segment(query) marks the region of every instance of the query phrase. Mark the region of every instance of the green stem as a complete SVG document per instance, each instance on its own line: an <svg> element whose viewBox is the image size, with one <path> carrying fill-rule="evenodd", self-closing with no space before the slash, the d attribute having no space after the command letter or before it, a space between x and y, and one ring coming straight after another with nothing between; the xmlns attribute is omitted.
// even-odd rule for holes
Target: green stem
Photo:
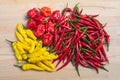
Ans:
<svg viewBox="0 0 120 80"><path fill-rule="evenodd" d="M11 40L6 39L6 41L12 44L14 41L9 41Z"/></svg>
<svg viewBox="0 0 120 80"><path fill-rule="evenodd" d="M79 77L80 77L80 74L78 69L75 65L75 60L74 57L71 61L71 62L73 66L74 68L75 66L75 69Z"/></svg>
<svg viewBox="0 0 120 80"><path fill-rule="evenodd" d="M22 66L15 64L14 65L14 66L19 68L22 69Z"/></svg>
<svg viewBox="0 0 120 80"><path fill-rule="evenodd" d="M107 51L109 51L109 47L110 43L108 43L106 44L107 48Z"/></svg>
<svg viewBox="0 0 120 80"><path fill-rule="evenodd" d="M106 71L108 72L110 71L106 69L106 68L102 66L98 68L102 69Z"/></svg>

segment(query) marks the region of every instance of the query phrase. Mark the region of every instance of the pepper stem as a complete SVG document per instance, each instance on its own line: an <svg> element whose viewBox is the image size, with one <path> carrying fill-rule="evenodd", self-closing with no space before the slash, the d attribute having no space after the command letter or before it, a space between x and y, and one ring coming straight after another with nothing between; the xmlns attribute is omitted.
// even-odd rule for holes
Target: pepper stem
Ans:
<svg viewBox="0 0 120 80"><path fill-rule="evenodd" d="M106 71L108 72L110 71L106 69L106 68L102 66L98 68L102 69Z"/></svg>
<svg viewBox="0 0 120 80"><path fill-rule="evenodd" d="M15 64L13 65L16 67L20 67L18 68L22 69L22 66Z"/></svg>
<svg viewBox="0 0 120 80"><path fill-rule="evenodd" d="M12 44L14 41L9 41L11 40L6 39L6 41Z"/></svg>

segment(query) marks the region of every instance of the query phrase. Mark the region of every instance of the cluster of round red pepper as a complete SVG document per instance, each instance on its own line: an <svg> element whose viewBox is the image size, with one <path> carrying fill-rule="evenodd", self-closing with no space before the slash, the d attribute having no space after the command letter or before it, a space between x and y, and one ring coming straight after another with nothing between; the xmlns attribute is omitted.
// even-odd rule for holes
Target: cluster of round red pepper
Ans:
<svg viewBox="0 0 120 80"><path fill-rule="evenodd" d="M56 68L62 61L63 63L63 65L56 70L58 70L62 69L64 67L70 62L72 63L76 70L79 76L78 67L79 65L83 66L87 68L91 68L96 70L98 73L98 67L107 71L108 70L103 67L104 66L104 62L109 62L108 60L103 46L106 44L108 46L110 41L108 33L104 30L104 28L106 25L99 22L100 21L95 18L99 15L90 15L82 14L83 9L79 10L78 5L77 3L73 9L67 7L60 12L59 10L50 11L52 10L48 7L43 7L39 9L34 8L29 10L27 13L28 18L29 16L27 23L27 27L32 30L37 38L42 40L44 46L49 46L49 49L54 53L59 55L58 60L57 58L54 62L57 60L59 62L56 64Z"/></svg>
<svg viewBox="0 0 120 80"><path fill-rule="evenodd" d="M53 17L49 17L55 13L54 11L51 15L51 9L48 7L43 7L39 10L35 8L31 9L27 12L28 19L27 23L27 27L32 30L33 30L33 31L35 35L38 39L43 39L43 44L45 45L49 45L52 41L53 35L52 34L54 33L55 29L55 25L51 20L50 18L54 18L54 15Z"/></svg>

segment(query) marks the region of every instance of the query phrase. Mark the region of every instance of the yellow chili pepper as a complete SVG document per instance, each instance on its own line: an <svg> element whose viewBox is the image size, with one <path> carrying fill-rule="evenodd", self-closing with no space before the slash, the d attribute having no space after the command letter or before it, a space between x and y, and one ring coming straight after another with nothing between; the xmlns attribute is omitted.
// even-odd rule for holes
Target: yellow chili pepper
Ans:
<svg viewBox="0 0 120 80"><path fill-rule="evenodd" d="M16 35L19 41L23 42L24 40L24 39L19 32L16 32Z"/></svg>
<svg viewBox="0 0 120 80"><path fill-rule="evenodd" d="M16 46L19 51L21 54L21 56L24 52L25 54L25 51L22 46L18 43L16 43Z"/></svg>
<svg viewBox="0 0 120 80"><path fill-rule="evenodd" d="M19 41L17 41L18 44L24 48L22 49L29 50L30 48L30 46L28 44L26 45Z"/></svg>
<svg viewBox="0 0 120 80"><path fill-rule="evenodd" d="M30 49L29 48L29 53L32 53L33 52L35 48L35 44L33 43L32 42Z"/></svg>
<svg viewBox="0 0 120 80"><path fill-rule="evenodd" d="M17 28L21 35L25 38L27 37L26 33L23 28L23 26L19 23L18 22Z"/></svg>
<svg viewBox="0 0 120 80"><path fill-rule="evenodd" d="M51 62L53 61L49 61L45 60L46 61L42 61L43 63L53 69L55 69L55 67L53 63Z"/></svg>
<svg viewBox="0 0 120 80"><path fill-rule="evenodd" d="M49 57L54 60L55 59L59 58L58 57L58 55L53 54L49 54Z"/></svg>
<svg viewBox="0 0 120 80"><path fill-rule="evenodd" d="M31 30L28 29L24 31L26 32L26 33L28 37L29 37L34 40L36 40L37 39Z"/></svg>
<svg viewBox="0 0 120 80"><path fill-rule="evenodd" d="M51 72L55 71L55 70L47 66L43 63L41 62L37 62L39 63L35 63L40 67L41 67L47 71Z"/></svg>
<svg viewBox="0 0 120 80"><path fill-rule="evenodd" d="M40 49L36 51L32 51L34 52L28 54L29 59L30 58L34 57L38 57L42 55L46 52L46 48L40 48Z"/></svg>
<svg viewBox="0 0 120 80"><path fill-rule="evenodd" d="M24 64L22 66L16 65L13 66L19 67L23 70L25 71L30 70L35 70L40 71L44 70L44 69L34 64L31 64L28 63Z"/></svg>
<svg viewBox="0 0 120 80"><path fill-rule="evenodd" d="M40 49L42 48L42 41L40 40L37 44L34 51L35 52Z"/></svg>
<svg viewBox="0 0 120 80"><path fill-rule="evenodd" d="M16 42L13 42L12 45L13 48L15 53L16 58L18 61L18 63L21 63L22 61L22 57L19 51L16 46Z"/></svg>
<svg viewBox="0 0 120 80"><path fill-rule="evenodd" d="M38 57L33 57L28 59L28 62L33 63L35 63L40 61L49 60L53 60L49 57L42 56Z"/></svg>
<svg viewBox="0 0 120 80"><path fill-rule="evenodd" d="M25 38L25 41L29 44L31 45L32 43L36 45L38 42L35 40L33 40L29 38Z"/></svg>
<svg viewBox="0 0 120 80"><path fill-rule="evenodd" d="M22 57L25 61L28 57L26 53L25 52L23 55L22 53Z"/></svg>
<svg viewBox="0 0 120 80"><path fill-rule="evenodd" d="M45 56L49 57L49 51L48 53L47 51L42 54L44 56Z"/></svg>

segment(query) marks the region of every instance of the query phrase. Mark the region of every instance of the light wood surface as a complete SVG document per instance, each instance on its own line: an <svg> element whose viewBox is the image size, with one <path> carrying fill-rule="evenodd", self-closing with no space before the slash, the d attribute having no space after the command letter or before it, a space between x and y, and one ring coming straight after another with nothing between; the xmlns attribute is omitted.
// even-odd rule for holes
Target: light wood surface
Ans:
<svg viewBox="0 0 120 80"><path fill-rule="evenodd" d="M0 0L0 80L120 80L120 0ZM24 18L27 10L31 8L36 7L48 6L52 8L53 10L58 9L62 9L66 6L67 2L71 8L78 2L79 2L79 7L84 9L84 13L91 14L99 14L100 16L98 17L102 23L106 23L107 22L108 24L105 29L107 30L111 37L110 48L109 52L107 52L108 57L110 61L110 64L108 64L105 66L109 71L110 72L106 72L102 70L101 69L99 74L98 74L93 70L84 68L82 67L79 68L81 76L82 77L78 77L74 69L71 64L70 64L59 72L50 73L46 72L30 71L23 71L13 66L16 62L16 60L13 54L12 49L9 44L5 41L5 39L14 40L16 39L15 36L16 25L18 22L25 23L25 22Z"/></svg>

